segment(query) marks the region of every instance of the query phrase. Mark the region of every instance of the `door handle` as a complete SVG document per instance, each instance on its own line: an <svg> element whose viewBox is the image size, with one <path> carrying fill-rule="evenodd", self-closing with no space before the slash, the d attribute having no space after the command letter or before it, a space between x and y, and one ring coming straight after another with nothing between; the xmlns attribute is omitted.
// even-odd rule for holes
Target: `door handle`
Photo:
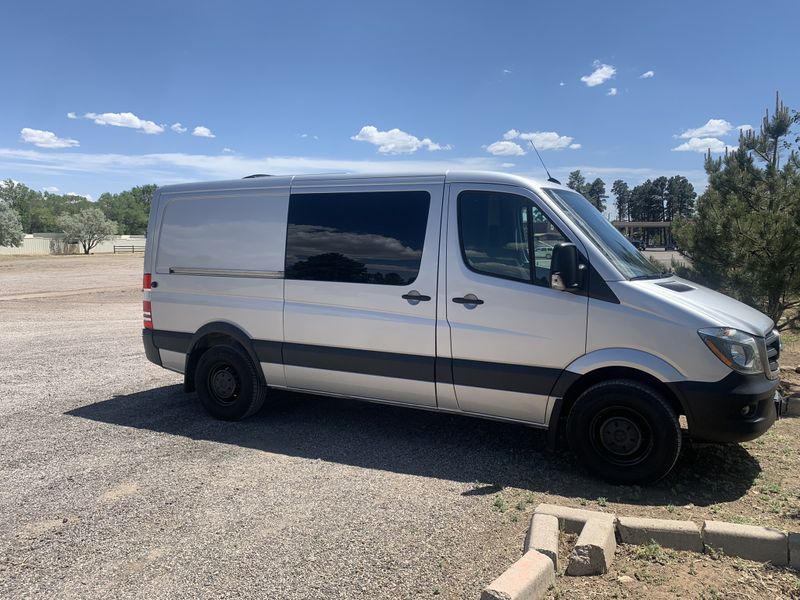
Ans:
<svg viewBox="0 0 800 600"><path fill-rule="evenodd" d="M432 296L420 294L417 290L413 290L408 293L401 296L404 299L410 301L430 301Z"/></svg>
<svg viewBox="0 0 800 600"><path fill-rule="evenodd" d="M484 304L484 301L478 298L473 294L468 294L463 297L456 297L451 300L455 303L466 305L479 305Z"/></svg>

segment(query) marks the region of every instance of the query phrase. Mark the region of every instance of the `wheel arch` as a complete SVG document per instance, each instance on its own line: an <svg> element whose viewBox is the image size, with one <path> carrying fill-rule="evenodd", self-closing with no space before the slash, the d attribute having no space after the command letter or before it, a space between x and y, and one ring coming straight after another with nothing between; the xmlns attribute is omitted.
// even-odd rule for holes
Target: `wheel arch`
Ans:
<svg viewBox="0 0 800 600"><path fill-rule="evenodd" d="M212 322L204 325L192 336L186 355L186 365L184 373L184 390L190 392L195 390L194 377L197 364L203 353L211 347L219 345L235 345L245 351L256 368L256 372L262 385L266 385L266 380L250 336L234 324L226 322Z"/></svg>
<svg viewBox="0 0 800 600"><path fill-rule="evenodd" d="M668 384L672 382L684 379L683 375L673 367L658 357L638 351L616 351L616 357L612 357L607 353L593 357L586 355L577 360L564 370L556 382L551 393L552 408L549 419L548 443L553 450L562 445L566 420L576 400L586 389L599 382L612 379L629 379L649 386L662 395L677 416L688 415L687 410L682 400Z"/></svg>

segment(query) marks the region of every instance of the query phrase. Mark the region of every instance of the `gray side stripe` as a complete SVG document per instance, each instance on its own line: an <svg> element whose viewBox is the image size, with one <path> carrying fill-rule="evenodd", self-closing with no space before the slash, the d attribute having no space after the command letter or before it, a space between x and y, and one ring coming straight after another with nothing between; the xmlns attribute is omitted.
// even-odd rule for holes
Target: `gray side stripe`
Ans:
<svg viewBox="0 0 800 600"><path fill-rule="evenodd" d="M561 369L447 358L300 344L263 340L251 340L259 361L286 365L431 382L436 382L541 395L549 395L561 373ZM188 352L192 334L157 330L152 333L155 347L184 353Z"/></svg>

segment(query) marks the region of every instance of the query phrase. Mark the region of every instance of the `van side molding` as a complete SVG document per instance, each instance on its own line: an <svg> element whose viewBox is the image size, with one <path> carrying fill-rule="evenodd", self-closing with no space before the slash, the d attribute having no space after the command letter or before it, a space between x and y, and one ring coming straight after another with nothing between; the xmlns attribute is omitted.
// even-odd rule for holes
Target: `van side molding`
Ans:
<svg viewBox="0 0 800 600"><path fill-rule="evenodd" d="M195 268L183 267L169 267L169 273L179 275L205 276L224 277L256 278L277 279L281 279L285 276L283 271L265 271L251 270Z"/></svg>

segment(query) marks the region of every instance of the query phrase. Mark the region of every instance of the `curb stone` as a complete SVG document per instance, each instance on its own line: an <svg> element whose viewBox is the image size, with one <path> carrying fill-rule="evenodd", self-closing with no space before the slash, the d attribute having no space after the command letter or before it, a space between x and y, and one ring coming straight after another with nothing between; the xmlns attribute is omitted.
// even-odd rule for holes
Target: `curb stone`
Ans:
<svg viewBox="0 0 800 600"><path fill-rule="evenodd" d="M567 533L576 533L580 534L584 526L590 519L608 521L612 526L616 524L616 515L612 513L607 513L573 508L550 504L539 504L533 514L544 514L557 517L561 528Z"/></svg>
<svg viewBox="0 0 800 600"><path fill-rule="evenodd" d="M579 536L575 546L570 556L566 574L577 576L606 574L613 561L616 549L616 540L614 523L607 519L590 519L584 526Z"/></svg>
<svg viewBox="0 0 800 600"><path fill-rule="evenodd" d="M524 549L526 553L531 548L549 557L553 563L556 573L559 569L559 523L557 517L551 515L541 514L533 514L526 538Z"/></svg>
<svg viewBox="0 0 800 600"><path fill-rule="evenodd" d="M481 600L539 600L544 597L547 591L555 582L555 571L550 558L534 550L530 550L484 589L481 595Z"/></svg>
<svg viewBox="0 0 800 600"><path fill-rule="evenodd" d="M718 521L705 521L703 527L703 539L706 547L719 548L727 555L743 558L760 562L769 562L776 566L784 566L788 564L789 547L787 534L781 531L764 527L749 525L743 525Z"/></svg>
<svg viewBox="0 0 800 600"><path fill-rule="evenodd" d="M800 533L789 533L788 539L789 551L789 562L791 567L796 570L800 570Z"/></svg>
<svg viewBox="0 0 800 600"><path fill-rule="evenodd" d="M704 549L702 534L699 526L691 521L680 521L676 520L630 517L619 516L617 530L619 534L619 538L622 543L630 544L643 545L654 541L663 547L678 550L693 551L702 553Z"/></svg>

